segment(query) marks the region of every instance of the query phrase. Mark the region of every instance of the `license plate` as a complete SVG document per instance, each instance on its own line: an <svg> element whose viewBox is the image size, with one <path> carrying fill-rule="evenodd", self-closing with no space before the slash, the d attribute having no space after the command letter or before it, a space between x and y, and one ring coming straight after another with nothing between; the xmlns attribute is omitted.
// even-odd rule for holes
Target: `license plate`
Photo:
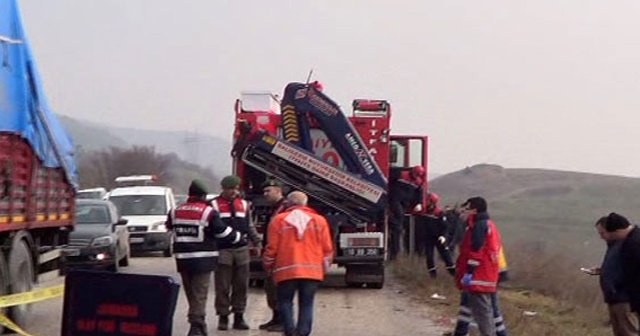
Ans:
<svg viewBox="0 0 640 336"><path fill-rule="evenodd" d="M345 249L345 254L349 256L377 256L379 253L377 248L348 248L350 249Z"/></svg>
<svg viewBox="0 0 640 336"><path fill-rule="evenodd" d="M64 249L63 252L64 255L67 256L79 256L80 254L80 249Z"/></svg>
<svg viewBox="0 0 640 336"><path fill-rule="evenodd" d="M130 243L142 243L144 242L144 238L142 237L132 237L129 239Z"/></svg>

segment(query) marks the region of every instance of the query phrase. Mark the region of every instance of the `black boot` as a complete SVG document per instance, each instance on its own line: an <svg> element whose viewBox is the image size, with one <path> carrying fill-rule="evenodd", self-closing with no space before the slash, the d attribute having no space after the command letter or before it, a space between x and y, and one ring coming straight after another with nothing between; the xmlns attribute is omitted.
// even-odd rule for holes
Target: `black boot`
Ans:
<svg viewBox="0 0 640 336"><path fill-rule="evenodd" d="M244 320L243 315L244 314L235 313L234 315L234 319L233 328L237 330L246 330L250 329L249 327Z"/></svg>
<svg viewBox="0 0 640 336"><path fill-rule="evenodd" d="M229 320L228 315L221 315L219 316L218 325L218 330L228 330L229 326Z"/></svg>
<svg viewBox="0 0 640 336"><path fill-rule="evenodd" d="M431 278L433 279L437 278L437 271L434 267L433 269L429 269L429 271L428 271Z"/></svg>
<svg viewBox="0 0 640 336"><path fill-rule="evenodd" d="M273 315L271 320L265 323L260 325L259 328L260 329L262 330L267 329L272 326L280 324L280 322L279 315L277 310L273 310Z"/></svg>
<svg viewBox="0 0 640 336"><path fill-rule="evenodd" d="M447 266L447 271L448 271L450 275L455 277L456 272L455 267L456 266L449 266L448 268Z"/></svg>
<svg viewBox="0 0 640 336"><path fill-rule="evenodd" d="M191 325L188 333L187 336L207 336L207 329L206 324L202 323L191 323Z"/></svg>

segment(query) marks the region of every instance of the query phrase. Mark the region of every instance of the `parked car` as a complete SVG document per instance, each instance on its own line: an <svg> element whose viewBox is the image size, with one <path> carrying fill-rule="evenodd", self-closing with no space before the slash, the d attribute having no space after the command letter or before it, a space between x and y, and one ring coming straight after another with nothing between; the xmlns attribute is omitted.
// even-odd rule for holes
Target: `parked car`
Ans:
<svg viewBox="0 0 640 336"><path fill-rule="evenodd" d="M126 219L120 218L117 208L110 201L87 199L78 199L76 203L76 223L74 229L70 234L68 247L63 250L65 258L65 266L69 268L79 267L104 268L117 272L121 266L128 266L130 256L129 235L125 225L127 223Z"/></svg>
<svg viewBox="0 0 640 336"><path fill-rule="evenodd" d="M171 209L175 207L175 200L171 188L164 186L129 186L127 187L119 187L112 190L107 194L106 198L115 204L123 218L128 220L127 227L129 234L129 241L132 251L162 251L165 257L172 257L173 249L173 233L167 229L165 225L168 213Z"/></svg>

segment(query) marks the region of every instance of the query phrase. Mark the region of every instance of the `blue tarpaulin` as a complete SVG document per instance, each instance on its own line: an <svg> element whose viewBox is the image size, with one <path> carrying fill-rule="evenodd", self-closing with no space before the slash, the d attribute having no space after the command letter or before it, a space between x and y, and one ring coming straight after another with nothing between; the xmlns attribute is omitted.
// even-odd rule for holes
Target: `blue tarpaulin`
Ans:
<svg viewBox="0 0 640 336"><path fill-rule="evenodd" d="M29 44L23 29L16 0L0 0L0 131L16 132L29 142L37 155L47 167L62 167L65 171L67 177L73 184L77 186L77 172L74 160L72 142L68 135L49 107Z"/></svg>

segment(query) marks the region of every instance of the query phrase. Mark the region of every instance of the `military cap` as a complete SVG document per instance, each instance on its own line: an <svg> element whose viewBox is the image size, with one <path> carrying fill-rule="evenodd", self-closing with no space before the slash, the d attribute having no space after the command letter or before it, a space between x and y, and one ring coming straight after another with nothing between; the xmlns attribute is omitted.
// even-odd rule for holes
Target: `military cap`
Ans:
<svg viewBox="0 0 640 336"><path fill-rule="evenodd" d="M188 194L191 195L200 196L205 195L208 193L207 189L202 181L195 179L191 182L191 183L189 187Z"/></svg>
<svg viewBox="0 0 640 336"><path fill-rule="evenodd" d="M262 185L262 187L263 189L267 187L278 187L282 188L283 186L283 184L278 180L271 178L272 179L267 179Z"/></svg>
<svg viewBox="0 0 640 336"><path fill-rule="evenodd" d="M230 176L225 176L221 181L221 186L224 188L234 188L239 186L241 182L241 178L235 175L228 175Z"/></svg>

